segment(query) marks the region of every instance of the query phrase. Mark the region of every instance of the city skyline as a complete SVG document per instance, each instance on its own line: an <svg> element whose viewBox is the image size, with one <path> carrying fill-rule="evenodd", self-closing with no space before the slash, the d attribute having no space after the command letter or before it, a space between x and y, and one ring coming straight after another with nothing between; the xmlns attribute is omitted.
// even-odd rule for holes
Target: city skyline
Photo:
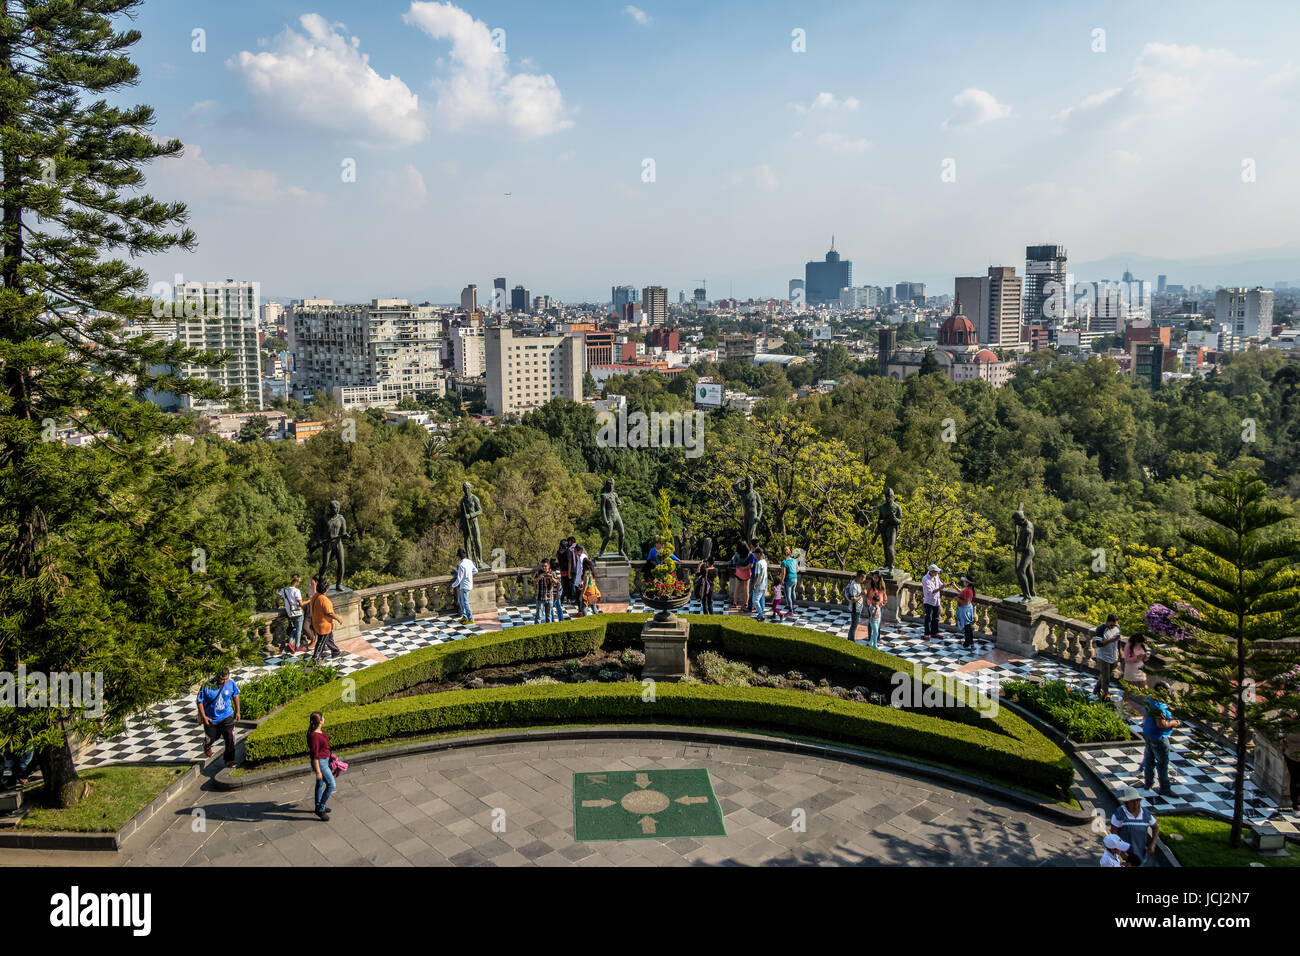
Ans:
<svg viewBox="0 0 1300 956"><path fill-rule="evenodd" d="M814 10L719 3L706 10L674 1L645 7L638 18L619 5L580 4L548 12L517 3L344 3L146 5L140 14L142 82L121 99L156 104L158 136L179 136L187 155L153 165L149 188L190 202L199 250L146 260L153 279L261 274L268 294L364 301L377 294L451 303L468 281L485 287L499 274L566 301L600 301L611 282L655 283L688 294L706 275L710 297L780 297L834 234L860 285L914 279L940 290L955 277L1021 261L1026 244L1058 242L1070 248L1079 274L1102 279L1120 263L1185 284L1252 284L1300 279L1300 249L1286 229L1300 208L1300 187L1288 165L1300 78L1281 29L1261 36L1258 22L1296 19L1282 4L1256 3L1228 24L1207 4L1182 5L1175 20L1164 11L1098 3L1086 10L1047 11L1025 3L971 11L949 2L881 12L836 2Z"/></svg>

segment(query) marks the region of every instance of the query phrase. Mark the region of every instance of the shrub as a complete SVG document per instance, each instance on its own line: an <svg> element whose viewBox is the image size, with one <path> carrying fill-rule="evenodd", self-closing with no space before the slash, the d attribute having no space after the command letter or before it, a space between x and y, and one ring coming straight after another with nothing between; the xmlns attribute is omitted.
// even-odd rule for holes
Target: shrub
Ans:
<svg viewBox="0 0 1300 956"><path fill-rule="evenodd" d="M267 673L256 677L239 686L240 708L241 719L257 720L309 690L331 683L337 678L337 669L327 666L314 666L300 660L282 665Z"/></svg>
<svg viewBox="0 0 1300 956"><path fill-rule="evenodd" d="M342 700L342 681L307 692L245 738L248 763L305 756L307 716L315 709L328 709L331 741L338 748L398 737L451 732L464 729L594 722L679 722L781 729L976 769L1046 793L1065 792L1073 778L1073 764L1054 744L1006 708L990 718L980 718L973 708L956 706L940 711L919 712L787 690L660 682L652 706L643 701L640 682L540 685L446 692L384 700L394 692L476 668L586 655L600 646L611 630L619 641L645 620L645 615L601 615L547 625L529 625L427 648L355 673L355 703ZM879 680L912 666L881 651L792 627L745 619L691 618L693 643L736 654L791 662L798 661ZM954 692L956 682L945 678L939 685Z"/></svg>
<svg viewBox="0 0 1300 956"><path fill-rule="evenodd" d="M1072 740L1082 743L1115 740L1127 740L1131 737L1126 723L1110 704L1094 700L1084 692L1072 690L1062 680L1039 683L1027 681L1007 681L1002 686L1002 694L1020 704L1066 734Z"/></svg>
<svg viewBox="0 0 1300 956"><path fill-rule="evenodd" d="M715 652L707 651L697 655L696 661L701 677L705 683L724 686L739 687L749 686L754 682L755 676L753 671L749 666L739 662L730 661Z"/></svg>

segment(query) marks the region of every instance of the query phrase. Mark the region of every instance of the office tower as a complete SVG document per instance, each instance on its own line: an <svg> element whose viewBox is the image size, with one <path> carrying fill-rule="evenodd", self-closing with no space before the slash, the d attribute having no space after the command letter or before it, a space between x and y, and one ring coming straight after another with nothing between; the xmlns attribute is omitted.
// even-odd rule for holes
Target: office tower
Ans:
<svg viewBox="0 0 1300 956"><path fill-rule="evenodd" d="M1166 290L1167 280L1167 276L1163 274L1159 274L1157 277L1157 294L1164 294Z"/></svg>
<svg viewBox="0 0 1300 956"><path fill-rule="evenodd" d="M508 309L507 286L505 277L499 277L494 279L493 290L493 296L491 308L494 313L504 312Z"/></svg>
<svg viewBox="0 0 1300 956"><path fill-rule="evenodd" d="M686 295L684 290L679 290L679 305L684 305L686 302Z"/></svg>
<svg viewBox="0 0 1300 956"><path fill-rule="evenodd" d="M615 335L614 331L587 331L582 333L585 346L585 363L584 371L588 370L595 365L606 365L614 363Z"/></svg>
<svg viewBox="0 0 1300 956"><path fill-rule="evenodd" d="M620 317L624 316L626 312L626 306L630 303L639 302L640 293L636 288L628 285L612 287L611 292L612 305L611 309L612 313Z"/></svg>
<svg viewBox="0 0 1300 956"><path fill-rule="evenodd" d="M848 260L841 260L840 254L834 249L834 238L832 237L831 248L826 254L823 262L810 261L805 264L805 303L811 306L836 304L839 300L841 290L852 285L852 262Z"/></svg>
<svg viewBox="0 0 1300 956"><path fill-rule="evenodd" d="M1274 292L1257 287L1253 289L1241 288L1219 289L1216 294L1215 323L1226 327L1239 338L1269 338L1272 333L1274 302Z"/></svg>
<svg viewBox="0 0 1300 956"><path fill-rule="evenodd" d="M190 348L218 353L230 352L230 360L216 368L185 364L174 372L181 377L206 379L234 392L250 409L263 410L260 358L258 349L259 283L228 280L224 282L182 282L176 286L171 313L152 320L137 330L128 330L127 334L147 334L153 337L176 341ZM184 394L153 393L146 396L162 408L219 411L228 406L225 400L203 401Z"/></svg>
<svg viewBox="0 0 1300 956"><path fill-rule="evenodd" d="M648 323L652 326L661 326L666 323L667 315L667 299L668 291L666 287L656 286L649 286L642 289L642 309Z"/></svg>
<svg viewBox="0 0 1300 956"><path fill-rule="evenodd" d="M474 284L468 284L462 291L460 299L460 307L462 311L469 312L476 311L478 307L477 300L477 286Z"/></svg>
<svg viewBox="0 0 1300 956"><path fill-rule="evenodd" d="M890 358L897 349L897 330L891 326L885 326L879 329L878 338L878 374L887 377Z"/></svg>
<svg viewBox="0 0 1300 956"><path fill-rule="evenodd" d="M849 287L840 291L839 306L844 309L870 309L880 307L883 303L883 290L874 286L864 286L860 287Z"/></svg>
<svg viewBox="0 0 1300 956"><path fill-rule="evenodd" d="M430 305L413 306L404 298L379 298L367 304L337 304L327 299L306 300L293 308L292 321L295 328L295 358L294 391L304 398L318 391L331 392L343 407L391 405L423 392L443 393L445 386L441 370L442 317L438 309Z"/></svg>
<svg viewBox="0 0 1300 956"><path fill-rule="evenodd" d="M1123 309L1123 299L1122 290L1108 281L1095 284L1095 291L1088 301L1090 314L1087 325L1088 331L1110 335L1122 331Z"/></svg>
<svg viewBox="0 0 1300 956"><path fill-rule="evenodd" d="M803 304L805 300L805 279L791 279L789 282L788 301L797 304Z"/></svg>
<svg viewBox="0 0 1300 956"><path fill-rule="evenodd" d="M484 330L482 325L454 327L451 331L450 339L452 344L452 368L455 374L466 377L475 377L483 375L485 371L484 346Z"/></svg>
<svg viewBox="0 0 1300 956"><path fill-rule="evenodd" d="M703 287L698 287L694 289L693 300L694 306L697 311L703 311L707 306L706 289Z"/></svg>
<svg viewBox="0 0 1300 956"><path fill-rule="evenodd" d="M990 278L986 276L955 277L954 284L954 298L961 302L965 316L975 325L980 342L990 343ZM1019 305L1017 301L1017 320L1019 317Z"/></svg>
<svg viewBox="0 0 1300 956"><path fill-rule="evenodd" d="M530 291L521 285L516 285L512 290L510 307L512 312L525 313L529 311L530 299Z"/></svg>
<svg viewBox="0 0 1300 956"><path fill-rule="evenodd" d="M1066 270L1067 254L1064 245L1036 245L1026 247L1026 274L1024 278L1023 325L1043 321L1052 324L1066 317L1069 312Z"/></svg>
<svg viewBox="0 0 1300 956"><path fill-rule="evenodd" d="M1163 365L1166 347L1159 341L1152 342L1132 342L1129 349L1130 359L1130 373L1135 380L1142 382L1154 390L1159 389L1163 381Z"/></svg>
<svg viewBox="0 0 1300 956"><path fill-rule="evenodd" d="M991 348L1021 348L1023 341L1021 331L1021 278L1017 276L1015 267L996 266L988 268L986 276L958 277L955 281L955 296L962 304L964 313L976 328L980 342Z"/></svg>
<svg viewBox="0 0 1300 956"><path fill-rule="evenodd" d="M490 413L496 415L514 415L545 404L555 397L581 402L585 352L582 333L533 335L517 334L507 328L491 328L486 331L485 354L487 370L487 406Z"/></svg>
<svg viewBox="0 0 1300 956"><path fill-rule="evenodd" d="M266 302L261 304L261 321L263 328L269 331L278 330L284 323L284 307L278 302Z"/></svg>

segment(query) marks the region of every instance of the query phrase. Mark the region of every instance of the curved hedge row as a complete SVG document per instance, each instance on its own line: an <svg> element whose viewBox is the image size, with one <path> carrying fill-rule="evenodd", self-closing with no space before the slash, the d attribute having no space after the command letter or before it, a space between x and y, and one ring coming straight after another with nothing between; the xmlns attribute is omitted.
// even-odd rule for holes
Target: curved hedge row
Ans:
<svg viewBox="0 0 1300 956"><path fill-rule="evenodd" d="M960 682L921 669L945 693L950 704L938 716L797 691L659 682L652 702L644 700L640 683L536 685L446 692L383 701L394 692L478 668L584 655L605 645L613 646L638 641L645 615L598 615L559 623L518 627L426 648L371 667L301 696L246 737L246 760L251 763L305 756L307 718L313 710L325 711L332 744L339 748L397 737L490 727L598 722L680 722L779 728L983 770L1006 781L1051 793L1064 792L1074 776L1071 761L1051 741L1006 708L984 719L975 707L956 704L971 692ZM690 616L692 648L712 646L734 655L836 669L886 683L897 673L913 674L913 666L900 658L832 636L746 618Z"/></svg>

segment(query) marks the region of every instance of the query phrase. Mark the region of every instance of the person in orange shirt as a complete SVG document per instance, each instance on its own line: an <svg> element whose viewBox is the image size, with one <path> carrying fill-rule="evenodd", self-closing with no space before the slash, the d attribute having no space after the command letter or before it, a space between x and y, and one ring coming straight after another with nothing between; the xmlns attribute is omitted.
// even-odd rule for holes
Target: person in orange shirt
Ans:
<svg viewBox="0 0 1300 956"><path fill-rule="evenodd" d="M318 590L312 601L312 625L318 637L317 645L313 657L313 661L319 661L325 648L331 649L331 659L338 657L341 653L334 641L332 635L334 624L342 623L342 619L335 614L332 603L327 595L329 588L327 581L319 580L317 586Z"/></svg>

